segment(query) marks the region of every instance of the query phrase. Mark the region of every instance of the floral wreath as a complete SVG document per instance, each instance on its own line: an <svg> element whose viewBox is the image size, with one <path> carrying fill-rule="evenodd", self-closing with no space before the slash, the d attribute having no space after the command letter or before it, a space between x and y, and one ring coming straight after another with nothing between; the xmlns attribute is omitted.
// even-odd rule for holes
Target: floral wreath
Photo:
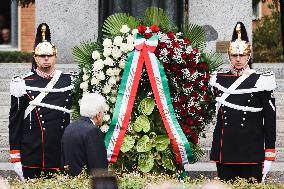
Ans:
<svg viewBox="0 0 284 189"><path fill-rule="evenodd" d="M201 51L205 43L205 37L202 28L196 25L186 24L180 32L176 31L171 25L168 17L162 9L151 7L146 10L145 18L142 22L124 13L118 13L110 16L105 22L103 28L104 36L103 43L95 42L83 42L80 46L74 47L73 54L80 67L79 77L75 80L74 102L78 102L84 92L98 92L106 97L107 105L101 130L106 134L106 145L108 150L115 135L115 142L120 143L119 147L111 150L110 161L116 155L113 166L121 171L127 171L136 170L144 172L166 172L170 173L182 169L183 159L179 162L177 156L180 141L175 134L185 136L186 142L190 144L191 155L187 163L193 163L199 160L204 153L198 145L198 137L204 137L204 132L207 124L211 122L214 112L214 99L208 84L209 76L222 62L221 57L215 54L209 55ZM165 124L164 117L160 115L161 109L152 88L155 79L149 75L147 64L142 67L135 99L130 112L129 119L120 139L120 133L115 133L119 113L118 108L120 101L125 98L123 87L128 84L132 73L127 66L140 61L134 57L137 49L146 48L146 42L149 53L155 54L149 62L157 59L157 65L161 65L160 74L164 74L161 94L169 91L169 108L173 107L174 118L181 129L173 130L173 136L169 137L170 133ZM73 104L74 117L79 117L79 104ZM128 80L125 74L129 71ZM117 150L117 155L112 151Z"/></svg>

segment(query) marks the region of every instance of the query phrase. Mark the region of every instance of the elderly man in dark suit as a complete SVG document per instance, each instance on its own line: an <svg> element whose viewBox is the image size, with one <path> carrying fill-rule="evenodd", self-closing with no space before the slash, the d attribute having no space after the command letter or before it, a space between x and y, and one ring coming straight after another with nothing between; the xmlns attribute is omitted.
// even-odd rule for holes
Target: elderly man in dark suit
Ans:
<svg viewBox="0 0 284 189"><path fill-rule="evenodd" d="M65 130L62 139L62 164L66 173L71 176L75 176L79 175L82 171L85 166L89 175L92 170L97 169L107 169L108 165L106 148L104 142L104 137L99 127L102 123L105 109L106 105L106 101L104 97L97 93L85 93L82 98L80 105L80 113L82 117L77 120L69 125Z"/></svg>

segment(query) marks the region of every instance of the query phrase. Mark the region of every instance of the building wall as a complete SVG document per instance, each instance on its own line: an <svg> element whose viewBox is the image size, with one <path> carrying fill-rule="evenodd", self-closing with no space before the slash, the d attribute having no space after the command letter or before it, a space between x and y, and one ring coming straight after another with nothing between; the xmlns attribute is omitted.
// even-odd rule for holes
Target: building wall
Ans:
<svg viewBox="0 0 284 189"><path fill-rule="evenodd" d="M22 51L31 52L33 49L34 42L35 36L35 5L31 5L27 8L20 8L20 32L20 50Z"/></svg>

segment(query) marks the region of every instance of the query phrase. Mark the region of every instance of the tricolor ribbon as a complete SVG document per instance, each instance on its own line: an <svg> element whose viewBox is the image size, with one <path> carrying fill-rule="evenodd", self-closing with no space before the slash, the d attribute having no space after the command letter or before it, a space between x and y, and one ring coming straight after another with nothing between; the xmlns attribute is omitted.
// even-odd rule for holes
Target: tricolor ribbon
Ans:
<svg viewBox="0 0 284 189"><path fill-rule="evenodd" d="M177 163L188 164L192 157L192 153L190 145L179 124L176 118L172 104L167 79L163 67L155 55L154 52L158 44L158 36L153 36L147 40L138 34L135 37L135 50L129 54L119 89L114 111L109 130L106 135L105 139L105 143L107 150L107 154L109 162L116 162L131 115L134 102L136 95L141 74L144 63L145 62L147 71L153 91L156 103L158 108L167 132L172 144Z"/></svg>

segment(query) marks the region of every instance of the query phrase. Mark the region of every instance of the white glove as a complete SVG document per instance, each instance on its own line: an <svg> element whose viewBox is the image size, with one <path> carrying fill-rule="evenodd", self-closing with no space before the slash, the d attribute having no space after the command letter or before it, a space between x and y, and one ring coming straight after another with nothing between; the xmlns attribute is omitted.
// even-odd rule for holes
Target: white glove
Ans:
<svg viewBox="0 0 284 189"><path fill-rule="evenodd" d="M272 161L266 160L264 162L264 166L262 171L263 177L262 178L262 182L265 182L265 179L268 173L271 169L271 167Z"/></svg>
<svg viewBox="0 0 284 189"><path fill-rule="evenodd" d="M24 181L24 179L23 175L22 166L21 162L16 162L12 164L14 165L13 166L14 170L19 177L21 181Z"/></svg>

